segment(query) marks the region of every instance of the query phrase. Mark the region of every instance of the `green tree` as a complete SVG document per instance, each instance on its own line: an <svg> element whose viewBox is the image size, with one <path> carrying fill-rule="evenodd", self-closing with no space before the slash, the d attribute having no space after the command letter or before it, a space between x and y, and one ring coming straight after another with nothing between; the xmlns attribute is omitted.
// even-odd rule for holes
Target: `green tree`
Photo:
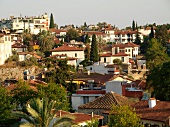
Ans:
<svg viewBox="0 0 170 127"><path fill-rule="evenodd" d="M169 61L162 64L164 65L161 65L161 64L154 68L151 72L147 77L147 86L150 90L152 92L152 96L153 96L157 99L163 101L170 101L170 78L169 80L170 74L170 63Z"/></svg>
<svg viewBox="0 0 170 127"><path fill-rule="evenodd" d="M27 45L28 46L30 41L34 40L33 39L32 33L31 35L30 33L27 29L23 32L22 36L24 45Z"/></svg>
<svg viewBox="0 0 170 127"><path fill-rule="evenodd" d="M118 65L122 65L122 61L121 60L117 58L118 59L114 59L113 62L113 63Z"/></svg>
<svg viewBox="0 0 170 127"><path fill-rule="evenodd" d="M49 51L53 48L54 44L54 35L53 35L48 31L42 30L44 31L42 31L38 34L38 38L37 36L39 43L40 41L39 47L40 45L40 51L44 53Z"/></svg>
<svg viewBox="0 0 170 127"><path fill-rule="evenodd" d="M86 123L88 124L84 127L98 127L99 123L99 120L97 119L91 118L93 119L89 122Z"/></svg>
<svg viewBox="0 0 170 127"><path fill-rule="evenodd" d="M0 86L0 126L4 124L7 124L6 121L10 122L8 120L12 118L13 118L12 113L12 112L15 107L15 103L13 103L12 95L11 97L10 94L7 90L7 89L2 86Z"/></svg>
<svg viewBox="0 0 170 127"><path fill-rule="evenodd" d="M136 24L136 30L137 28L136 37L134 43L138 45L141 45L141 39L139 35L137 23Z"/></svg>
<svg viewBox="0 0 170 127"><path fill-rule="evenodd" d="M151 31L149 35L149 39L150 41L153 37L154 39L154 34L153 25L151 28Z"/></svg>
<svg viewBox="0 0 170 127"><path fill-rule="evenodd" d="M166 48L162 46L160 42L157 41L157 39L151 39L151 41L149 41L149 43L146 54L145 53L147 68L151 70L158 65L163 63L169 60L169 58L166 52L165 53L166 49Z"/></svg>
<svg viewBox="0 0 170 127"><path fill-rule="evenodd" d="M85 44L90 43L90 40L88 34L86 34L85 37L85 42L84 40Z"/></svg>
<svg viewBox="0 0 170 127"><path fill-rule="evenodd" d="M67 39L68 43L70 40L76 40L79 35L77 31L73 28L72 28L68 30L66 34Z"/></svg>
<svg viewBox="0 0 170 127"><path fill-rule="evenodd" d="M140 123L140 119L132 108L126 105L127 106L113 106L113 107L110 114L109 115L109 121L108 123L109 127L143 127Z"/></svg>
<svg viewBox="0 0 170 127"><path fill-rule="evenodd" d="M12 90L11 91L11 95L13 95L13 98L17 104L20 104L21 106L25 106L26 102L32 98L37 96L37 93L30 87L26 81L20 80L18 80L20 81L16 84L14 89Z"/></svg>
<svg viewBox="0 0 170 127"><path fill-rule="evenodd" d="M90 53L90 60L94 62L98 62L99 60L98 48L98 44L96 40L96 36L94 33L92 36L91 52Z"/></svg>
<svg viewBox="0 0 170 127"><path fill-rule="evenodd" d="M47 97L48 98L51 100L57 101L56 102L54 107L57 109L64 110L69 110L69 105L67 97L67 93L65 88L58 84L51 83L49 84L48 85L48 86L39 85L37 88L38 90L38 97L41 98Z"/></svg>
<svg viewBox="0 0 170 127"><path fill-rule="evenodd" d="M135 21L133 19L132 26L132 30L135 31Z"/></svg>
<svg viewBox="0 0 170 127"><path fill-rule="evenodd" d="M167 28L166 25L159 25L161 26L157 26L155 34L156 36L156 40L157 38L160 43L161 41L162 46L166 47L166 44L170 38L170 34L167 32Z"/></svg>
<svg viewBox="0 0 170 127"><path fill-rule="evenodd" d="M54 28L55 24L54 26L54 21L53 14L51 12L50 19L50 24L49 28Z"/></svg>
<svg viewBox="0 0 170 127"><path fill-rule="evenodd" d="M38 98L34 99L33 99L29 102L28 103L26 107L27 112L23 112L19 111L14 112L14 115L21 118L23 118L27 121L21 123L20 127L47 127L52 126L50 127L66 126L70 126L72 123L72 119L73 121L74 117L70 115L67 115L59 117L56 118L56 114L58 110L54 108L56 102L47 98L42 98L42 100L41 100Z"/></svg>

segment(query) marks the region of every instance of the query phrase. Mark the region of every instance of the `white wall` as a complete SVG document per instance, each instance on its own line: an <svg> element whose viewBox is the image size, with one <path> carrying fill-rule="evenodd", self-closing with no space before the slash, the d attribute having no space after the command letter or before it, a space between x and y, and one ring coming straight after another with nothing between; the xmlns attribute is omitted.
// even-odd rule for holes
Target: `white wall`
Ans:
<svg viewBox="0 0 170 127"><path fill-rule="evenodd" d="M109 81L107 82L106 83L106 93L111 92L112 91L121 95L122 95L122 84L121 86L122 82L126 83L124 82L126 81Z"/></svg>
<svg viewBox="0 0 170 127"><path fill-rule="evenodd" d="M68 58L69 57L77 58L77 65L82 61L85 59L84 56L84 51L62 51L58 52L52 52L52 55L60 54L58 55L66 54ZM77 57L75 57L75 54L77 54Z"/></svg>

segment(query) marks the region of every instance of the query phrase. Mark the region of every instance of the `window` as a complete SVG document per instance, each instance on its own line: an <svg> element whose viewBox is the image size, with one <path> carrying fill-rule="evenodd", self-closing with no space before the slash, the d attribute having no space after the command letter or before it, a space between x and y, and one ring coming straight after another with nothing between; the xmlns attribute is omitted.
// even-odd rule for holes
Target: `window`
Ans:
<svg viewBox="0 0 170 127"><path fill-rule="evenodd" d="M124 62L124 57L121 57L122 62Z"/></svg>
<svg viewBox="0 0 170 127"><path fill-rule="evenodd" d="M7 41L7 37L5 37L5 41Z"/></svg>
<svg viewBox="0 0 170 127"><path fill-rule="evenodd" d="M89 97L88 96L84 96L83 99L83 104L85 104L89 102Z"/></svg>
<svg viewBox="0 0 170 127"><path fill-rule="evenodd" d="M75 53L75 57L77 57L77 53Z"/></svg>
<svg viewBox="0 0 170 127"><path fill-rule="evenodd" d="M8 37L8 41L10 41L10 37Z"/></svg>
<svg viewBox="0 0 170 127"><path fill-rule="evenodd" d="M90 70L92 70L92 67L90 67Z"/></svg>
<svg viewBox="0 0 170 127"><path fill-rule="evenodd" d="M129 51L130 53L130 48Z"/></svg>
<svg viewBox="0 0 170 127"><path fill-rule="evenodd" d="M104 63L106 63L106 57L104 57Z"/></svg>

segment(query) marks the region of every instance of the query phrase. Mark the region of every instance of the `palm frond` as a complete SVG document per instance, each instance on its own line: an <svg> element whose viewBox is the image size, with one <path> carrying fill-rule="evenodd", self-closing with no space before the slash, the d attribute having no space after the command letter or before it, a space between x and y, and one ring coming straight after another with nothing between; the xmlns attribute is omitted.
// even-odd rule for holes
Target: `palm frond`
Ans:
<svg viewBox="0 0 170 127"><path fill-rule="evenodd" d="M28 115L27 114L20 111L16 111L12 114L14 114L14 116L25 119L27 121L30 123L34 124L35 123L34 119L33 119Z"/></svg>

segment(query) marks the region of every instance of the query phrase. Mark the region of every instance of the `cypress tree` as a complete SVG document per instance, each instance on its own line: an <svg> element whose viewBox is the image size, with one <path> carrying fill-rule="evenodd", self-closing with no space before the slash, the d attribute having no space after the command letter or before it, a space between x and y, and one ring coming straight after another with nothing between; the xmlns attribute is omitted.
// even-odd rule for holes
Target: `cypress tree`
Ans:
<svg viewBox="0 0 170 127"><path fill-rule="evenodd" d="M132 29L134 32L135 28L135 21L133 19L132 25Z"/></svg>
<svg viewBox="0 0 170 127"><path fill-rule="evenodd" d="M136 27L137 31L135 41L134 43L140 45L141 43L141 39L139 35L137 23L136 22Z"/></svg>
<svg viewBox="0 0 170 127"><path fill-rule="evenodd" d="M153 25L151 28L151 31L149 35L149 39L150 41L153 37L154 39L154 34Z"/></svg>
<svg viewBox="0 0 170 127"><path fill-rule="evenodd" d="M53 14L51 12L50 20L50 24L49 28L54 28L54 21Z"/></svg>
<svg viewBox="0 0 170 127"><path fill-rule="evenodd" d="M98 45L96 40L96 36L97 35L93 34L92 39L91 49L90 56L90 60L94 62L98 62L99 60L98 49Z"/></svg>

